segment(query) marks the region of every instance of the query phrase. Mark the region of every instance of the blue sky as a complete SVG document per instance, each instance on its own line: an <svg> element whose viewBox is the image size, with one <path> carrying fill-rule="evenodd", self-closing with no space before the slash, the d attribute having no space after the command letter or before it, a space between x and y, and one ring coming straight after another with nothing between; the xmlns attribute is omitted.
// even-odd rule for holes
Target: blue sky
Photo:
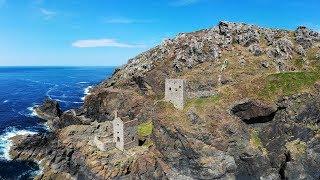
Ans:
<svg viewBox="0 0 320 180"><path fill-rule="evenodd" d="M320 0L246 0L242 1L238 0L138 0L16 0L0 0L0 66L44 66L48 65L61 66L111 66L124 64L130 58L160 43L166 38L173 37L180 32L187 32L215 26L221 20L243 22L268 27L295 29L299 25L305 25L320 31Z"/></svg>

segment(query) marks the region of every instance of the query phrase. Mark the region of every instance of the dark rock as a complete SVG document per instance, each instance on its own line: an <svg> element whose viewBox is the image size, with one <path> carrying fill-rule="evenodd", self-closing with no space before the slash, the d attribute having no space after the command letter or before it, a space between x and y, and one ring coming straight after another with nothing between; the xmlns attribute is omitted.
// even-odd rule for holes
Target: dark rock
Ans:
<svg viewBox="0 0 320 180"><path fill-rule="evenodd" d="M144 91L148 90L147 89L144 83L145 83L144 80L141 76L137 76L139 77L133 77L133 81L137 84L140 90L144 92Z"/></svg>
<svg viewBox="0 0 320 180"><path fill-rule="evenodd" d="M261 64L262 67L265 68L269 68L269 62L267 61L262 61Z"/></svg>
<svg viewBox="0 0 320 180"><path fill-rule="evenodd" d="M64 112L57 123L56 121L55 124L56 128L60 129L67 126L72 125L80 124L84 124L80 117L78 116L76 116L76 114L74 110L71 110Z"/></svg>
<svg viewBox="0 0 320 180"><path fill-rule="evenodd" d="M38 106L35 110L36 111L38 116L43 119L46 120L51 120L57 117L60 117L62 113L58 102L54 100L50 99L46 99L42 105Z"/></svg>
<svg viewBox="0 0 320 180"><path fill-rule="evenodd" d="M175 129L173 132L170 128L160 125L162 124L156 124L155 133L153 138L156 142L157 149L165 156L164 160L177 171L178 174L185 176L184 178L205 179L212 179L232 177L237 167L233 158L225 153L215 149L205 148L196 143L194 139L188 137L178 129ZM202 158L212 159L212 161L207 161L207 163L201 163L199 158L204 159ZM166 144L162 142L166 142Z"/></svg>
<svg viewBox="0 0 320 180"><path fill-rule="evenodd" d="M232 107L231 111L234 115L238 116L241 120L248 124L261 123L272 121L274 117L277 110L277 108L270 106L268 106L259 102L255 101L249 101L242 103L238 104L233 107Z"/></svg>
<svg viewBox="0 0 320 180"><path fill-rule="evenodd" d="M283 116L287 116L287 119L298 123L309 124L315 124L319 123L320 115L319 117L320 111L320 105L319 94L317 95L313 95L306 93L302 94L299 94L295 96L285 97L281 98L277 103L277 106L281 108L285 108L289 110L287 111L292 113L288 114L284 114Z"/></svg>

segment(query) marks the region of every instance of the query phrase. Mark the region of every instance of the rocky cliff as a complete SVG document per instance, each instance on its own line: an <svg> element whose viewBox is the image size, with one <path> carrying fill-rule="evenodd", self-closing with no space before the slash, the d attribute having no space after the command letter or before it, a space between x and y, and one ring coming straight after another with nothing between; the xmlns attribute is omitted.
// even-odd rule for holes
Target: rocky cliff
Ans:
<svg viewBox="0 0 320 180"><path fill-rule="evenodd" d="M45 114L49 124L53 131L49 133L25 137L16 137L14 146L11 150L11 155L16 159L40 160L45 172L37 178L50 179L64 178L95 179L320 179L320 100L319 82L320 78L320 34L305 27L299 27L294 31L262 28L257 26L238 23L220 22L216 27L189 33L183 33L172 39L165 40L162 44L132 59L125 65L117 69L112 76L93 89L85 99L85 105L79 109L60 113L55 103L45 103L52 107L53 113L46 112L49 108L45 105L39 109L39 114ZM119 110L121 115L139 119L140 125L138 129L140 145L124 153L114 149L103 152L96 147L93 140L95 136L112 137L111 122L114 110ZM177 110L170 103L164 102L164 83L166 78L182 78L187 80L188 102L183 110Z"/></svg>

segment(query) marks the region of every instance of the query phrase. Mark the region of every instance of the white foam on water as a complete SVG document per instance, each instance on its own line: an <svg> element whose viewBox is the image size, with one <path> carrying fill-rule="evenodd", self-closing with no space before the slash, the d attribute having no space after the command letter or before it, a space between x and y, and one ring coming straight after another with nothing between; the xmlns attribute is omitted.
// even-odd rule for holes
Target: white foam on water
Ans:
<svg viewBox="0 0 320 180"><path fill-rule="evenodd" d="M44 127L42 128L49 132L51 132L51 130L47 122L40 124L40 126Z"/></svg>
<svg viewBox="0 0 320 180"><path fill-rule="evenodd" d="M84 95L86 95L80 99L83 101L85 100L85 96L90 95L91 94L90 91L92 88L92 86L89 86L85 88L84 91Z"/></svg>
<svg viewBox="0 0 320 180"><path fill-rule="evenodd" d="M31 106L27 108L27 110L20 111L17 113L23 116L30 117L36 117L37 115L37 114L35 110L36 107L38 107L38 105L33 105L35 106Z"/></svg>
<svg viewBox="0 0 320 180"><path fill-rule="evenodd" d="M88 87L84 89L84 94L86 95L90 95L90 91L92 88L92 86L88 86Z"/></svg>
<svg viewBox="0 0 320 180"><path fill-rule="evenodd" d="M90 82L79 82L76 84L88 84Z"/></svg>
<svg viewBox="0 0 320 180"><path fill-rule="evenodd" d="M33 135L38 133L26 130L19 130L15 128L11 127L9 128L7 128L5 133L0 135L0 159L11 160L11 158L9 154L11 146L13 145L11 140L10 139L16 136L21 135Z"/></svg>
<svg viewBox="0 0 320 180"><path fill-rule="evenodd" d="M10 101L8 100L4 100L3 103L8 103Z"/></svg>
<svg viewBox="0 0 320 180"><path fill-rule="evenodd" d="M54 87L48 88L50 89L46 92L46 96L50 99L52 99L50 93L57 87L59 86L57 85L52 86Z"/></svg>
<svg viewBox="0 0 320 180"><path fill-rule="evenodd" d="M38 107L36 104L35 106L29 107L27 108L30 113L28 115L32 117L36 117L37 116L37 112L35 110L36 107Z"/></svg>
<svg viewBox="0 0 320 180"><path fill-rule="evenodd" d="M69 103L69 101L58 99L53 99L56 101L62 103Z"/></svg>

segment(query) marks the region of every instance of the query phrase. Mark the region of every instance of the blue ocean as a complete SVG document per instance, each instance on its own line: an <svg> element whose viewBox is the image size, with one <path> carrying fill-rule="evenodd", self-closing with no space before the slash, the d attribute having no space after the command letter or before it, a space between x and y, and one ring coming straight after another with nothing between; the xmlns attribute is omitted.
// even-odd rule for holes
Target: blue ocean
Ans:
<svg viewBox="0 0 320 180"><path fill-rule="evenodd" d="M16 135L31 134L41 133L47 131L47 127L43 125L33 112L33 107L42 103L45 98L50 98L59 102L63 110L80 107L83 103L84 97L89 91L89 89L108 77L113 73L114 67L0 67L0 179L32 179L36 174L41 172L36 163L25 161L15 161L11 160L8 153L11 143L10 138Z"/></svg>

